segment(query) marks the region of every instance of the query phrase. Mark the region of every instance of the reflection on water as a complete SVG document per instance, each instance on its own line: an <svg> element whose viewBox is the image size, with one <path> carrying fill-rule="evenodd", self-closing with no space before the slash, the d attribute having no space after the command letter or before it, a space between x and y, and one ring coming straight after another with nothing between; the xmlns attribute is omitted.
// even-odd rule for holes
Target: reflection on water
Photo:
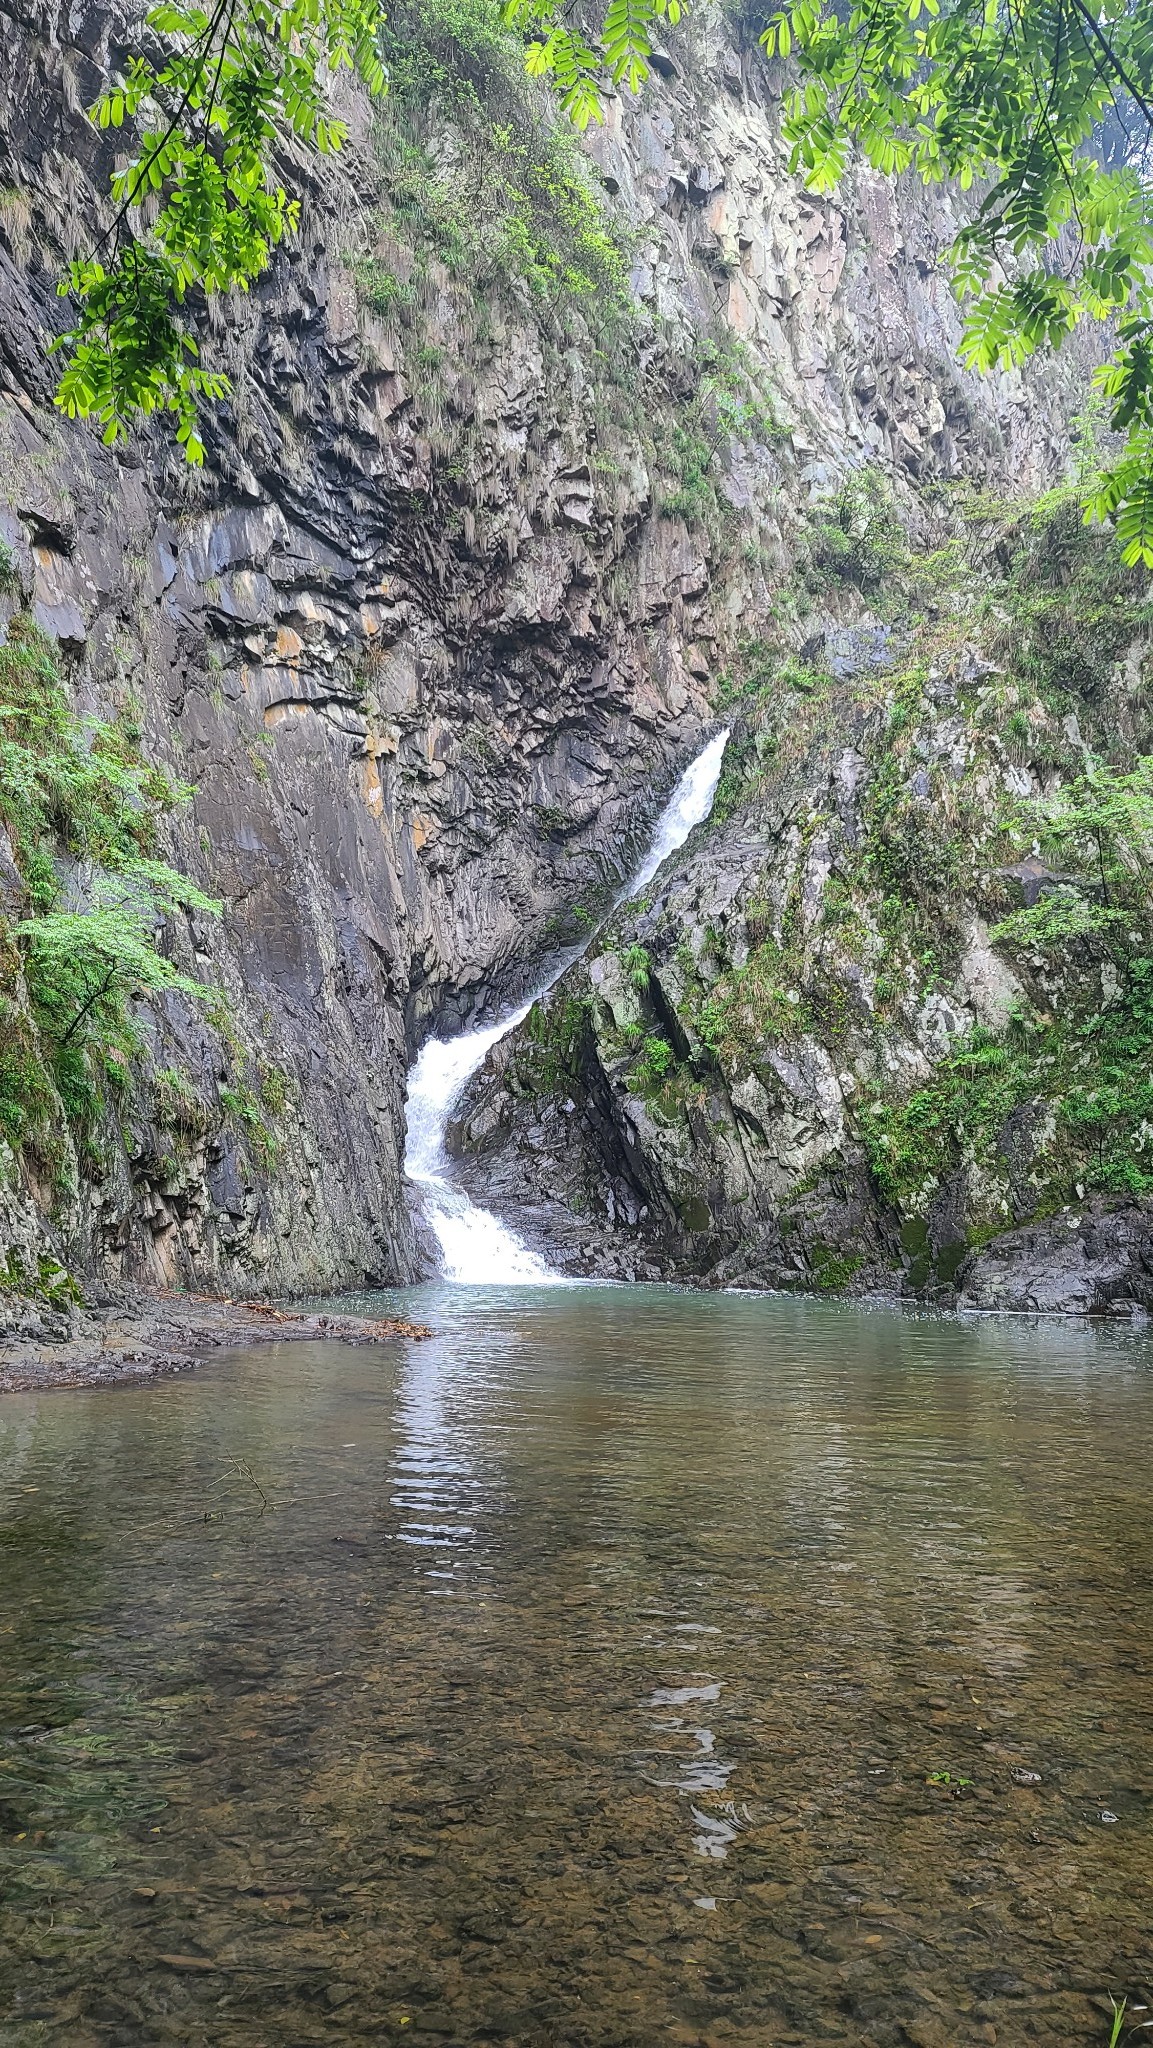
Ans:
<svg viewBox="0 0 1153 2048"><path fill-rule="evenodd" d="M196 2048L401 2041L614 2047L1105 2042L1107 1993L1149 2000L1151 1742L1148 1484L1153 1427L1150 1344L1105 1330L906 1319L844 1307L638 1289L444 1289L415 1297L438 1337L410 1347L289 1346L218 1360L189 1381L7 1402L0 1406L0 1869L0 2044L181 2043Z"/></svg>

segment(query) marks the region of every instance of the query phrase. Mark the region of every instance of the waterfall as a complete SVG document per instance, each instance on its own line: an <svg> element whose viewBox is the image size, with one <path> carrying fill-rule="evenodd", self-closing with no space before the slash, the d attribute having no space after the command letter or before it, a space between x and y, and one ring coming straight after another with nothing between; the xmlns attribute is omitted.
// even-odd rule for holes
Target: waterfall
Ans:
<svg viewBox="0 0 1153 2048"><path fill-rule="evenodd" d="M649 851L617 899L618 903L627 901L638 894L655 875L665 860L684 843L691 831L710 814L719 780L724 752L730 729L725 728L714 736L681 776L659 819Z"/></svg>
<svg viewBox="0 0 1153 2048"><path fill-rule="evenodd" d="M527 1014L532 1000L496 1024L465 1032L450 1041L427 1041L409 1074L405 1171L418 1186L423 1213L440 1244L445 1278L458 1282L547 1282L555 1278L542 1260L492 1214L476 1207L462 1189L450 1181L443 1139L449 1117L467 1082L482 1063L490 1048Z"/></svg>
<svg viewBox="0 0 1153 2048"><path fill-rule="evenodd" d="M422 1211L440 1246L444 1277L451 1282L478 1284L560 1284L561 1277L492 1214L477 1207L452 1179L444 1142L448 1120L469 1079L482 1064L491 1047L522 1021L532 1007L584 948L564 957L546 983L501 1021L464 1032L449 1040L428 1040L411 1068L408 1082L406 1172L418 1189ZM660 817L649 850L615 903L627 901L649 882L663 862L711 812L729 729L716 734L682 775Z"/></svg>

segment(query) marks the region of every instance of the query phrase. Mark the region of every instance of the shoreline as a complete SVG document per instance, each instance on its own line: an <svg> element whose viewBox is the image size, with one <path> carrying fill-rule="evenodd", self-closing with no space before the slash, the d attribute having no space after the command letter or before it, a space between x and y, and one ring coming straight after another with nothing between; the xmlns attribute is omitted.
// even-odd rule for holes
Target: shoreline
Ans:
<svg viewBox="0 0 1153 2048"><path fill-rule="evenodd" d="M324 1341L362 1346L396 1338L421 1339L433 1334L426 1326L398 1318L377 1318L283 1309L271 1303L191 1294L134 1291L97 1305L85 1305L72 1317L37 1313L32 1303L25 1329L0 1338L0 1394L137 1383L192 1370L217 1352L274 1342Z"/></svg>

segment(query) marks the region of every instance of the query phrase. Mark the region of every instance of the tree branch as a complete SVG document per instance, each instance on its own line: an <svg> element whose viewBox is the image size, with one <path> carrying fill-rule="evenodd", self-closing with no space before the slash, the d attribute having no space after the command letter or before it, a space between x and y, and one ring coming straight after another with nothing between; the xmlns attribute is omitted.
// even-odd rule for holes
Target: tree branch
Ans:
<svg viewBox="0 0 1153 2048"><path fill-rule="evenodd" d="M113 966L108 969L102 984L90 994L76 1014L60 1041L61 1046L67 1044L83 1019L100 999L108 992L116 978L117 968Z"/></svg>
<svg viewBox="0 0 1153 2048"><path fill-rule="evenodd" d="M1108 64L1129 93L1148 124L1153 128L1153 104L1147 101L1140 90L1133 82L1098 23L1085 0L1073 0L1074 9L1084 20L1104 52Z"/></svg>

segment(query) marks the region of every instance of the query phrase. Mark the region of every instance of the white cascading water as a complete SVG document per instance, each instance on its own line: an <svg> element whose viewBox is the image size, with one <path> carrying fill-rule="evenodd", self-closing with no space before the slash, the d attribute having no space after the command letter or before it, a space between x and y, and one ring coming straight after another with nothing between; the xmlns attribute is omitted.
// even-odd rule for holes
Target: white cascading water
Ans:
<svg viewBox="0 0 1153 2048"><path fill-rule="evenodd" d="M423 1214L439 1243L446 1280L470 1284L561 1284L561 1277L491 1213L477 1207L452 1179L444 1142L448 1120L469 1079L481 1065L491 1047L516 1026L577 955L568 954L545 985L499 1022L461 1033L451 1040L428 1040L409 1073L405 1172L418 1187ZM728 735L727 729L715 735L680 778L659 820L649 851L616 900L620 904L636 895L711 810Z"/></svg>

